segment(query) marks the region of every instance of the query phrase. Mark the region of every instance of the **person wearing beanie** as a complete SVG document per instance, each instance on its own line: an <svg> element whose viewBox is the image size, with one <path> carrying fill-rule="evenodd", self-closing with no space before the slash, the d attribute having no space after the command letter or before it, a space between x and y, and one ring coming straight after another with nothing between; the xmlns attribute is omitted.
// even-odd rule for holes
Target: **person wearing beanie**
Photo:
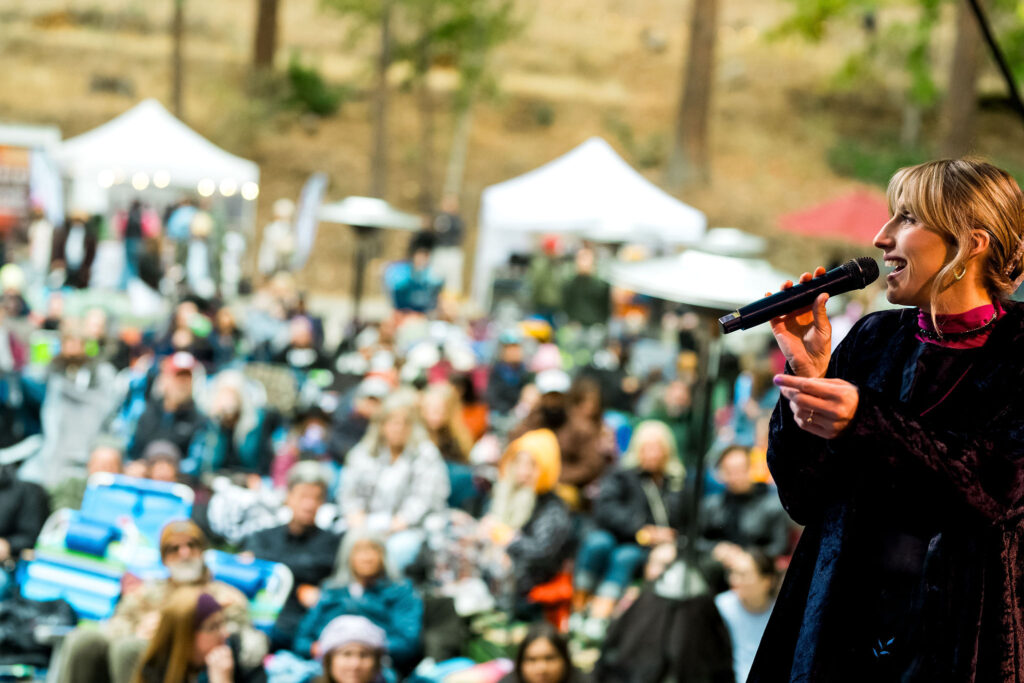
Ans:
<svg viewBox="0 0 1024 683"><path fill-rule="evenodd" d="M211 594L198 587L184 587L176 590L161 609L155 631L135 671L133 683L183 683L187 681L205 681L209 683L263 683L267 678L261 666L247 666L240 659L240 645L237 634L232 634L222 606Z"/></svg>
<svg viewBox="0 0 1024 683"><path fill-rule="evenodd" d="M384 683L383 673L384 657L387 652L387 640L385 632L368 619L360 616L344 615L331 620L321 633L318 642L318 659L322 660L324 668L323 683Z"/></svg>
<svg viewBox="0 0 1024 683"><path fill-rule="evenodd" d="M143 582L127 573L122 580L122 595L113 616L99 628L75 628L65 641L58 680L64 683L128 683L132 681L136 663L156 632L161 612L177 589L192 588L207 593L220 605L230 633L237 634L240 647L240 662L249 665L257 664L267 652L266 636L252 627L246 597L237 588L213 579L201 556L208 542L201 529L192 520L174 520L165 525L159 539L161 559L169 575L167 579L153 579Z"/></svg>

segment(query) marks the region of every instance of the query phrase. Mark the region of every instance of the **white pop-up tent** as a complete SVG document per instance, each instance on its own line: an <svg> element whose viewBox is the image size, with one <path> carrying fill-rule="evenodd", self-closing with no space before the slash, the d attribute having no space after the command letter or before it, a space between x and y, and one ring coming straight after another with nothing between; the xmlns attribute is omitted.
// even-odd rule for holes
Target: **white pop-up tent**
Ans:
<svg viewBox="0 0 1024 683"><path fill-rule="evenodd" d="M536 234L572 234L590 240L606 242L639 242L670 245L689 244L699 239L705 231L706 221L703 213L671 196L646 179L619 156L606 141L595 137L547 164L523 175L486 188L482 195L474 271L473 296L478 303L486 304L492 274L514 251L529 251Z"/></svg>
<svg viewBox="0 0 1024 683"><path fill-rule="evenodd" d="M220 195L228 198L239 195L250 204L258 194L259 168L256 163L226 152L194 131L170 113L155 99L147 99L128 111L92 130L64 142L55 155L64 175L71 183L69 206L100 214L109 208L109 195L112 188L124 184L139 192L151 188L172 188L196 192L202 196ZM254 214L251 209L242 213Z"/></svg>

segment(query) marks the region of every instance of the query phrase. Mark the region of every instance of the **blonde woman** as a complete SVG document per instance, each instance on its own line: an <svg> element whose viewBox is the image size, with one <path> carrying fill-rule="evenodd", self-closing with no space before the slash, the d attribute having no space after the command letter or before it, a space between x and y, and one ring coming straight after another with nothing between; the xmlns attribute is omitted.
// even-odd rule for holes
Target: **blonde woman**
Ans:
<svg viewBox="0 0 1024 683"><path fill-rule="evenodd" d="M450 488L447 469L438 450L431 441L420 419L417 393L410 390L400 390L387 398L375 416L365 436L349 454L342 475L340 504L349 529L361 529L387 535L388 562L400 573L413 562L423 541L422 523L429 514L445 510Z"/></svg>
<svg viewBox="0 0 1024 683"><path fill-rule="evenodd" d="M437 383L429 386L423 393L420 404L420 414L431 441L439 450L446 464L451 488L451 494L448 501L449 506L470 510L474 509L478 491L474 483L472 470L468 463L468 456L473 445L473 439L463 420L461 401L453 386L447 383Z"/></svg>
<svg viewBox="0 0 1024 683"><path fill-rule="evenodd" d="M634 431L629 448L620 466L603 479L594 507L595 528L586 535L576 561L574 606L579 614L594 596L589 606L590 624L586 629L598 639L617 602L640 571L652 547L664 544L674 544L682 521L684 469L677 453L673 435L665 423L651 420L640 423Z"/></svg>
<svg viewBox="0 0 1024 683"><path fill-rule="evenodd" d="M1008 299L1024 277L1024 197L1012 176L987 163L970 160L939 160L904 169L893 175L888 191L891 217L874 239L891 271L885 279L887 300L906 308L875 313L860 319L833 354L824 294L810 308L772 320L772 329L791 371L774 379L783 394L772 418L768 462L786 510L805 527L756 658L748 681L1022 681L1024 643L1021 521L1024 511L1024 309Z"/></svg>

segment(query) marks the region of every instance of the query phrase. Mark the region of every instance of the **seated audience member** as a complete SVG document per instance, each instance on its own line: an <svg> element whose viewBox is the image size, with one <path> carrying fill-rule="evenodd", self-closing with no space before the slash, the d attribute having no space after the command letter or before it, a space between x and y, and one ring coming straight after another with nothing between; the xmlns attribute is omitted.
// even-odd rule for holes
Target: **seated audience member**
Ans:
<svg viewBox="0 0 1024 683"><path fill-rule="evenodd" d="M392 387L385 379L377 377L367 377L356 388L350 405L341 403L332 417L329 441L329 450L339 464L344 464L346 456L364 437L383 400L392 392Z"/></svg>
<svg viewBox="0 0 1024 683"><path fill-rule="evenodd" d="M441 455L431 441L419 420L416 393L409 391L398 391L386 399L362 441L349 453L342 479L340 503L349 529L388 534L387 546L389 565L401 574L413 562L419 552L424 536L421 526L428 514L445 510L450 488L447 469Z"/></svg>
<svg viewBox="0 0 1024 683"><path fill-rule="evenodd" d="M382 540L370 535L351 532L346 536L339 554L339 568L337 573L323 590L319 601L302 620L296 635L293 650L304 657L321 655L315 639L334 618L344 615L353 615L367 618L384 631L390 655L400 669L411 669L419 656L424 604L407 579L392 579L387 570L385 545Z"/></svg>
<svg viewBox="0 0 1024 683"><path fill-rule="evenodd" d="M648 421L638 425L621 466L603 479L593 510L597 527L586 535L576 560L574 606L579 612L593 593L597 596L590 605L589 612L595 624L607 624L615 605L642 567L651 548L664 544L675 544L682 519L684 470L677 456L673 437L667 426L660 422Z"/></svg>
<svg viewBox="0 0 1024 683"><path fill-rule="evenodd" d="M518 333L510 330L502 333L499 337L499 348L498 357L490 369L486 393L486 399L490 410L501 415L509 414L518 402L523 389L530 381L531 376L525 363L522 344Z"/></svg>
<svg viewBox="0 0 1024 683"><path fill-rule="evenodd" d="M261 683L267 680L261 665L247 666L240 658L241 645L236 634L231 634L223 607L212 595L197 587L184 587L176 590L162 607L154 633L137 666L133 683L164 683L192 681L206 681L210 683Z"/></svg>
<svg viewBox="0 0 1024 683"><path fill-rule="evenodd" d="M328 369L330 365L330 360L317 345L313 325L309 317L299 315L293 318L288 322L289 336L289 344L272 358L274 362L286 365L294 371L303 373L316 369Z"/></svg>
<svg viewBox="0 0 1024 683"><path fill-rule="evenodd" d="M129 464L125 471L127 475L158 481L173 483L179 482L181 458L181 453L173 442L165 440L159 440L151 443L146 447L142 458Z"/></svg>
<svg viewBox="0 0 1024 683"><path fill-rule="evenodd" d="M14 588L14 572L21 553L26 550L33 548L49 513L49 501L45 490L39 485L18 479L17 472L20 462L29 455L29 448L15 446L0 450L0 601Z"/></svg>
<svg viewBox="0 0 1024 683"><path fill-rule="evenodd" d="M565 503L553 492L559 473L559 452L557 438L548 430L536 430L527 433L509 445L502 459L499 478L493 491L490 511L481 522L481 529L496 545L504 547L511 561L516 601L516 612L526 615L533 611L526 600L531 589L554 578L561 570L570 550L572 521Z"/></svg>
<svg viewBox="0 0 1024 683"><path fill-rule="evenodd" d="M323 661L324 673L322 678L316 679L316 683L384 683L383 671L384 665L383 661L387 651L386 634L366 618L355 616L339 616L330 622L321 633L318 642L318 650Z"/></svg>
<svg viewBox="0 0 1024 683"><path fill-rule="evenodd" d="M254 405L247 390L245 377L239 371L225 370L216 375L211 384L209 394L208 418L202 421L193 438L186 459L182 464L182 470L193 476L224 471L238 471L260 474L269 474L273 451L271 438L272 426L265 408Z"/></svg>
<svg viewBox="0 0 1024 683"><path fill-rule="evenodd" d="M467 507L477 494L468 457L474 441L462 420L462 412L459 398L452 385L437 383L429 386L422 395L420 405L421 418L431 440L438 449L445 461L448 470L451 489L448 504L454 507Z"/></svg>
<svg viewBox="0 0 1024 683"><path fill-rule="evenodd" d="M531 626L520 645L515 660L515 669L499 681L499 683L586 683L592 679L573 667L567 641L555 628L545 621Z"/></svg>
<svg viewBox="0 0 1024 683"><path fill-rule="evenodd" d="M319 584L331 574L338 549L339 539L335 534L318 528L315 522L317 512L326 499L327 482L320 464L315 462L302 462L292 468L288 476L288 490L285 504L293 518L286 524L257 532L244 540L243 549L257 558L283 563L291 570L294 580L292 591L278 618L271 635L272 646L276 649L290 647L296 628L308 609L315 605L319 597Z"/></svg>
<svg viewBox="0 0 1024 683"><path fill-rule="evenodd" d="M782 506L777 492L766 484L753 482L749 449L742 446L730 446L720 455L717 464L717 473L725 488L723 492L708 496L701 502L700 527L697 548L701 555L701 563L712 589L718 593L726 587L723 568L731 557L743 547L755 548L772 557L784 555L788 549L790 524L788 516Z"/></svg>
<svg viewBox="0 0 1024 683"><path fill-rule="evenodd" d="M730 558L727 573L730 590L719 594L715 598L715 604L728 629L732 646L735 681L746 681L759 644L773 609L779 581L773 559L758 550L738 552Z"/></svg>
<svg viewBox="0 0 1024 683"><path fill-rule="evenodd" d="M147 402L146 409L140 417L131 443L128 450L128 460L136 460L141 458L147 446L156 440L169 440L183 453L187 453L194 436L204 421L193 399L193 372L197 366L196 360L190 353L178 352L164 360L155 394Z"/></svg>
<svg viewBox="0 0 1024 683"><path fill-rule="evenodd" d="M103 681L126 683L132 681L136 663L156 633L161 611L178 588L191 587L208 594L221 606L231 632L238 635L243 663L256 665L267 652L265 636L251 627L247 599L237 588L213 579L201 556L207 540L192 520L172 521L163 528L160 540L161 559L169 574L168 579L155 579L139 584L137 580L125 580L121 599L111 619L97 627L78 626L64 642L59 677L61 683L95 683Z"/></svg>
<svg viewBox="0 0 1024 683"><path fill-rule="evenodd" d="M85 477L69 477L51 490L50 498L52 509L56 510L65 508L74 509L80 509L86 488L88 476L98 473L120 474L122 470L122 462L123 454L119 443L116 439L101 437L94 444L87 463Z"/></svg>

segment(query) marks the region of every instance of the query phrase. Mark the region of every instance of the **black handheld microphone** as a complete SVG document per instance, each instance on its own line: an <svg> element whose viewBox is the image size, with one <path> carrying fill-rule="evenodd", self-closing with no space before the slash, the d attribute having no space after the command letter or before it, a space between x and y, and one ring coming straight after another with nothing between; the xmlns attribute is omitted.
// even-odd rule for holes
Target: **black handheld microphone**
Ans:
<svg viewBox="0 0 1024 683"><path fill-rule="evenodd" d="M879 275L878 265L872 257L860 257L833 269L820 276L749 304L719 319L725 333L747 329L763 323L773 318L810 306L821 293L826 292L831 296L866 287L877 279Z"/></svg>

